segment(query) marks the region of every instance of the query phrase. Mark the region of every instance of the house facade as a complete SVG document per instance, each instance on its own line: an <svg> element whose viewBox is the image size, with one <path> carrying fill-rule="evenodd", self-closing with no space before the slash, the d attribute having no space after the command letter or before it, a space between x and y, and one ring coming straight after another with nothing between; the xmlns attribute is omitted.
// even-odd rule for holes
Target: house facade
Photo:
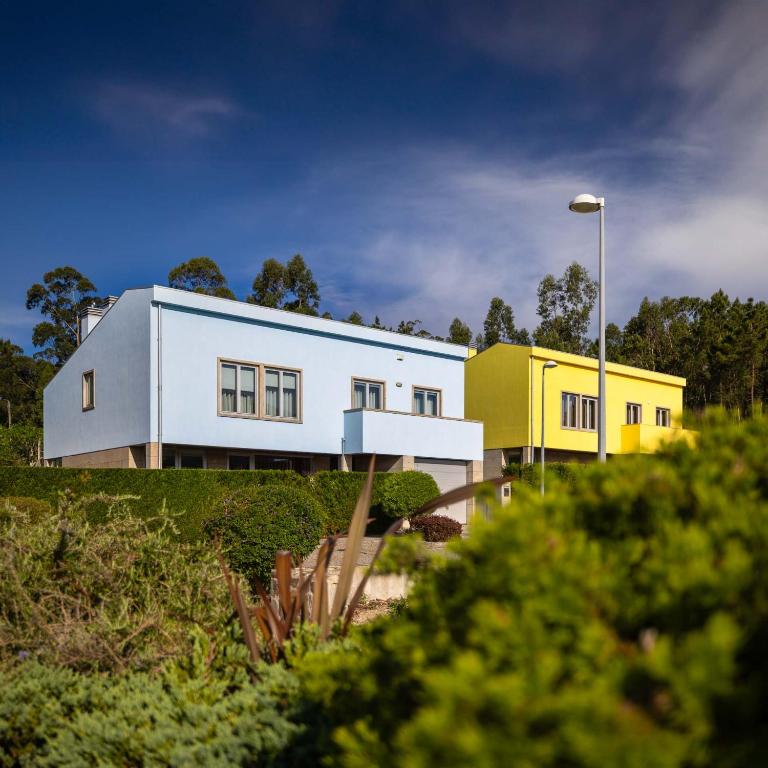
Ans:
<svg viewBox="0 0 768 768"><path fill-rule="evenodd" d="M466 347L162 287L155 286L127 291L101 309L91 309L82 317L83 338L79 347L46 388L44 402L46 461L70 467L205 468L231 469L282 468L307 473L326 469L358 470L367 468L370 455L376 453L379 471L415 469L433 474L442 491L482 478L483 424L464 418L464 362L470 352ZM449 512L465 522L464 505Z"/></svg>
<svg viewBox="0 0 768 768"><path fill-rule="evenodd" d="M598 360L533 346L524 346L499 343L466 361L465 411L468 417L484 422L485 477L499 476L503 466L511 462L529 463L540 459L542 402L544 397L546 458L552 461L588 461L597 456ZM606 369L606 448L609 455L652 451L663 441L690 437L691 433L682 429L684 378L607 362ZM542 392L542 370L548 360L558 364L546 370Z"/></svg>

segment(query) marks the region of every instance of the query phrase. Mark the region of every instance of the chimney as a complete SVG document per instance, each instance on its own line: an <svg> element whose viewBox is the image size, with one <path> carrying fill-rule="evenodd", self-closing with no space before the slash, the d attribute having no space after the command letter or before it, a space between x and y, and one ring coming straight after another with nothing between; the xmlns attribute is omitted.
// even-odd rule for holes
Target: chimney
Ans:
<svg viewBox="0 0 768 768"><path fill-rule="evenodd" d="M118 301L118 297L110 295L103 300L101 306L103 316L108 312L111 307Z"/></svg>
<svg viewBox="0 0 768 768"><path fill-rule="evenodd" d="M80 311L80 344L86 338L103 316L103 311L101 307L90 306Z"/></svg>

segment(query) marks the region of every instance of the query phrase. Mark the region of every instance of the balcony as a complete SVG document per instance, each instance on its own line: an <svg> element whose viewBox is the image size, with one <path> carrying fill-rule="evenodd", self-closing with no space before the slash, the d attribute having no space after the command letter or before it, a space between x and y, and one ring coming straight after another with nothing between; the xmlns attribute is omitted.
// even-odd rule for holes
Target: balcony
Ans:
<svg viewBox="0 0 768 768"><path fill-rule="evenodd" d="M344 454L365 454L396 455L463 460L483 460L483 426L481 422L452 418L425 416L400 412L362 409L352 409L344 412Z"/></svg>
<svg viewBox="0 0 768 768"><path fill-rule="evenodd" d="M621 453L652 453L664 443L684 439L690 444L695 440L696 432L677 427L664 427L642 424L621 425Z"/></svg>

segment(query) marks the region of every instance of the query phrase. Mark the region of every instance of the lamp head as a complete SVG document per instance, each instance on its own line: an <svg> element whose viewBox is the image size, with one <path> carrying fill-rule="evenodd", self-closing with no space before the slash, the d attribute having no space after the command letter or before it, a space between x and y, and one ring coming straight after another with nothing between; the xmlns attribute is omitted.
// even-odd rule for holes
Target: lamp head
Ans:
<svg viewBox="0 0 768 768"><path fill-rule="evenodd" d="M550 360L545 363L544 364L543 368L546 369L552 369L558 367L558 363L552 360Z"/></svg>
<svg viewBox="0 0 768 768"><path fill-rule="evenodd" d="M569 209L574 212L581 213L590 213L597 212L601 206L601 200L590 194L580 194L573 199L569 204Z"/></svg>

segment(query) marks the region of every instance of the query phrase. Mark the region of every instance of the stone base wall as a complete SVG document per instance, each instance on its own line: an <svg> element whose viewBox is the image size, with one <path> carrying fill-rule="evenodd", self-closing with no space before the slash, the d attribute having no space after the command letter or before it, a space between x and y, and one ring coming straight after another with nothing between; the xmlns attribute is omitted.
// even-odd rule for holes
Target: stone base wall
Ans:
<svg viewBox="0 0 768 768"><path fill-rule="evenodd" d="M61 462L61 467L78 468L136 468L143 465L144 459L144 446L132 447L126 446L117 448L108 449L62 457Z"/></svg>

